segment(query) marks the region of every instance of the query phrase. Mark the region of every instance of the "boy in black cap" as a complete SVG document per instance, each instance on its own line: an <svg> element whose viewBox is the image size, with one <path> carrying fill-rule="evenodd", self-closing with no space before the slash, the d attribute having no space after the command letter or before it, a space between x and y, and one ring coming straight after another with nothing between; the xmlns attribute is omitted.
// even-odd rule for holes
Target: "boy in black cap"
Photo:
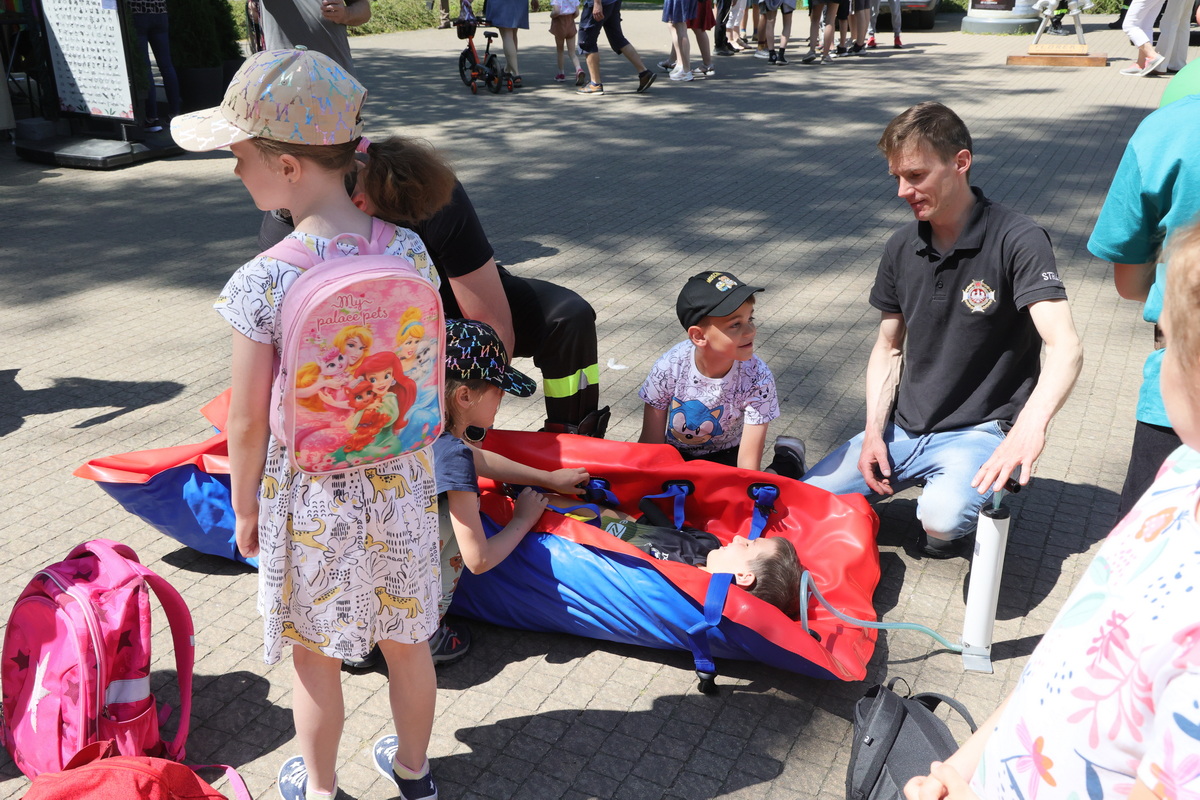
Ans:
<svg viewBox="0 0 1200 800"><path fill-rule="evenodd" d="M760 470L768 423L780 415L773 375L765 363L754 354L754 295L763 289L743 283L730 273L717 271L698 274L689 279L678 296L676 311L688 337L657 360L639 393L645 404L640 443L671 443L687 460L701 459L752 470ZM797 480L804 472L804 444L794 437L778 437L775 446L775 457L768 470Z"/></svg>

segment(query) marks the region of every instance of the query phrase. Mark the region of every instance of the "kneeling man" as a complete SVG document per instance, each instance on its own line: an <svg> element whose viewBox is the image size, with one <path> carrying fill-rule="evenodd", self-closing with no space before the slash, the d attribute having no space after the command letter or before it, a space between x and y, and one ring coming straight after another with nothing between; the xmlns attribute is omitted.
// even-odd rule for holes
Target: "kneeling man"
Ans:
<svg viewBox="0 0 1200 800"><path fill-rule="evenodd" d="M916 218L890 237L881 260L869 303L881 311L881 326L868 363L866 382L866 430L812 467L803 480L831 492L889 495L909 485L925 485L916 510L925 533L921 548L931 557L952 557L961 550L959 540L973 532L980 507L1019 470L1019 483L1028 483L1033 464L1042 451L1049 423L1067 398L1081 369L1082 353L1047 232L1027 217L990 201L969 182L973 144L965 124L951 109L928 101L908 109L890 122L878 144L898 185L898 195L910 205ZM1043 341L1046 349L1045 367L1039 361Z"/></svg>

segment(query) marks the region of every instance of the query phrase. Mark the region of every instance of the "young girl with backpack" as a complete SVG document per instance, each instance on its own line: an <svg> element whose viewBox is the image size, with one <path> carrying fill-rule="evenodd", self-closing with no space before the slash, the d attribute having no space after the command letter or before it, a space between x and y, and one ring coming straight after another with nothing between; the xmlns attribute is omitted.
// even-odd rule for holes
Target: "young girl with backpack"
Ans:
<svg viewBox="0 0 1200 800"><path fill-rule="evenodd" d="M265 253L238 269L214 306L233 328L231 406L228 420L231 490L239 551L260 558L258 609L265 619L264 660L277 663L286 644L291 644L295 672L293 710L300 755L283 764L278 787L284 800L332 798L337 792L336 760L345 717L340 675L343 658L362 658L378 641L389 666L389 694L396 734L383 737L374 747L375 766L397 783L405 800L437 798L426 755L434 714L437 684L427 641L436 629L439 588L435 488L427 449L378 462L370 470L354 469L322 475L303 474L291 462L292 454L272 434L272 387L281 345L280 304L303 268ZM321 259L327 251L356 256L359 250L330 240L346 233L385 243L384 254L406 257L434 287L438 281L419 238L407 228L381 227L352 203L343 185L357 150L369 149L373 173L366 186L387 186L389 142L371 143L361 137L360 111L367 91L326 56L302 50L256 52L237 73L220 107L176 118L171 124L175 141L190 151L230 148L237 160L235 171L260 209L288 208L297 224L292 237ZM443 186L429 188L445 204L453 187L452 172Z"/></svg>

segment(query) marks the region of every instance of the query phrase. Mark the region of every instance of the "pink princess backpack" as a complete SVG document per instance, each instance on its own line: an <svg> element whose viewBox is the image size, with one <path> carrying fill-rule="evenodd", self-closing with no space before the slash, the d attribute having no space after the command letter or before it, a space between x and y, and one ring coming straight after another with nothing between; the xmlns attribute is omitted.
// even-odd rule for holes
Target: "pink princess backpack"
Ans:
<svg viewBox="0 0 1200 800"><path fill-rule="evenodd" d="M271 431L284 446L293 465L306 474L321 475L365 468L430 445L441 433L444 384L445 323L440 296L433 284L418 272L410 258L385 253L398 232L396 226L375 219L369 242L355 234L342 234L330 240L323 259L292 236L262 254L304 269L286 292L280 309L281 357L272 390Z"/></svg>

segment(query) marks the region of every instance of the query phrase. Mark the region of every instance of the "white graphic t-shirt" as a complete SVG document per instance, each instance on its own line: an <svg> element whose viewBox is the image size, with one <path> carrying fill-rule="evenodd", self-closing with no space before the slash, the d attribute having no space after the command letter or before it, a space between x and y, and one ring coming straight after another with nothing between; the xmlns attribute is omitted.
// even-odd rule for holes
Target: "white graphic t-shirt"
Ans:
<svg viewBox="0 0 1200 800"><path fill-rule="evenodd" d="M688 340L679 343L658 359L639 392L641 399L654 408L668 411L665 441L689 456L702 456L739 445L744 424L765 424L780 416L774 378L768 366L756 356L747 361L737 361L723 378L709 378L700 373L695 364L695 346Z"/></svg>

